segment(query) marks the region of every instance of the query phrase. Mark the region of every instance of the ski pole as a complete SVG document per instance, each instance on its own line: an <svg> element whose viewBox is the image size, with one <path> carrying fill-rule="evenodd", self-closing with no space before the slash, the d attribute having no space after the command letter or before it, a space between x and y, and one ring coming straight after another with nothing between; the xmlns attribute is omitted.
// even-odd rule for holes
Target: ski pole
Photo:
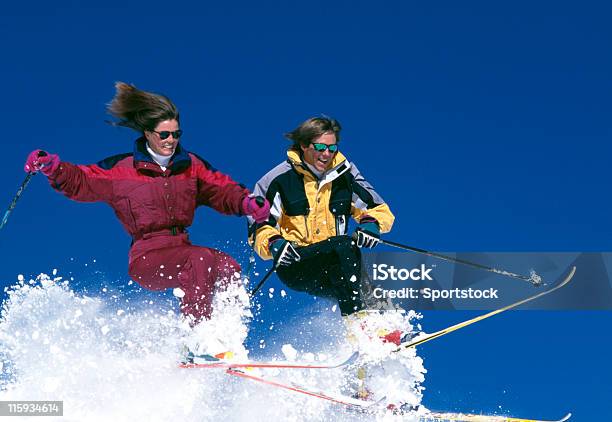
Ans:
<svg viewBox="0 0 612 422"><path fill-rule="evenodd" d="M0 224L0 230L7 224L8 218L12 211L15 207L17 202L21 196L23 192L29 183L31 179L37 172L29 172L20 186L17 192L4 215ZM41 150L38 154L39 158L47 155L47 153Z"/></svg>
<svg viewBox="0 0 612 422"><path fill-rule="evenodd" d="M255 261L254 249L252 247L249 258L249 261L246 273L246 278L250 279L250 276L252 271L254 267ZM258 196L257 198L256 196L256 202L260 207L264 205L265 201L263 197ZM247 231L250 224L250 223L247 215Z"/></svg>
<svg viewBox="0 0 612 422"><path fill-rule="evenodd" d="M275 266L273 265L250 293L250 297L253 297L275 270ZM250 278L250 274L253 268L255 261L254 252L252 249L249 261L249 265L247 271L247 277ZM265 201L263 197L258 196L256 199L256 202L260 207L264 205Z"/></svg>
<svg viewBox="0 0 612 422"><path fill-rule="evenodd" d="M533 270L529 276L518 274L501 269L494 268L465 260L444 255L418 248L386 240L381 239L381 243L394 247L430 256L444 260L469 266L502 275L518 279L529 282L535 286L540 286L542 283L542 278L534 272Z"/></svg>
<svg viewBox="0 0 612 422"><path fill-rule="evenodd" d="M265 275L260 281L255 288L251 291L250 295L252 298L263 285L268 278L275 272L276 268L274 264L268 271Z"/></svg>
<svg viewBox="0 0 612 422"><path fill-rule="evenodd" d="M4 215L0 224L0 229L2 229L6 224L9 216L23 192L26 187L32 178L36 173L28 173L18 190Z"/></svg>

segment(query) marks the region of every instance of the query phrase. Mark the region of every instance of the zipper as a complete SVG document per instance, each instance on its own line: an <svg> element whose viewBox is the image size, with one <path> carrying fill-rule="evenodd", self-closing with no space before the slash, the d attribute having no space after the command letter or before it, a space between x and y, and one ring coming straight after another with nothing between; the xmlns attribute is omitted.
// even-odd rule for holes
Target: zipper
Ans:
<svg viewBox="0 0 612 422"><path fill-rule="evenodd" d="M310 236L309 235L307 215L302 216L304 217L306 233L306 237L308 240Z"/></svg>

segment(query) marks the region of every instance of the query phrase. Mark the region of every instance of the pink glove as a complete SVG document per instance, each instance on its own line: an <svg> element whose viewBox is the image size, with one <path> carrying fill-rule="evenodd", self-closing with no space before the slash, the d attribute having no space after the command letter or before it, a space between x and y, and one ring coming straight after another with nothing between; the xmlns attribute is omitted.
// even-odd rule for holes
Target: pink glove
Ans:
<svg viewBox="0 0 612 422"><path fill-rule="evenodd" d="M54 173L60 164L60 160L58 155L54 154L49 154L46 152L39 149L31 152L28 156L24 167L24 171L28 173L34 173L41 171L44 175L48 176Z"/></svg>
<svg viewBox="0 0 612 422"><path fill-rule="evenodd" d="M242 208L243 214L251 216L255 221L257 223L262 223L268 220L270 212L270 205L268 201L264 198L260 196L253 197L251 196L246 196L242 202Z"/></svg>

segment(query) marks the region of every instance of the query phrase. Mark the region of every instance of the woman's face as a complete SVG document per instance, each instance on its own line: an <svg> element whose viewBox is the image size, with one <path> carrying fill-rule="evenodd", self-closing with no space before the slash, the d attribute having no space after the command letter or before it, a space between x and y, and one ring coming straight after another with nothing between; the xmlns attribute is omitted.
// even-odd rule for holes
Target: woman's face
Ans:
<svg viewBox="0 0 612 422"><path fill-rule="evenodd" d="M178 120L172 119L170 120L165 120L159 123L158 124L153 131L145 131L144 133L150 147L154 152L163 156L172 156L179 142L180 133Z"/></svg>

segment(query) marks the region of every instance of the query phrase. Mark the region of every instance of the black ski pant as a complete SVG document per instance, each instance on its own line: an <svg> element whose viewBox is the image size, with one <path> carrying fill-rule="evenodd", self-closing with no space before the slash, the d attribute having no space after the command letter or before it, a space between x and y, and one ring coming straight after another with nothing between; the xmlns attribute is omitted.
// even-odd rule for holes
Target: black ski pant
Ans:
<svg viewBox="0 0 612 422"><path fill-rule="evenodd" d="M295 290L305 292L320 297L334 298L338 300L340 310L342 315L348 315L364 308L361 296L360 282L361 278L361 254L359 249L348 236L336 236L308 246L295 248L301 256L301 260L286 267L277 268L277 274L281 281L288 287Z"/></svg>

